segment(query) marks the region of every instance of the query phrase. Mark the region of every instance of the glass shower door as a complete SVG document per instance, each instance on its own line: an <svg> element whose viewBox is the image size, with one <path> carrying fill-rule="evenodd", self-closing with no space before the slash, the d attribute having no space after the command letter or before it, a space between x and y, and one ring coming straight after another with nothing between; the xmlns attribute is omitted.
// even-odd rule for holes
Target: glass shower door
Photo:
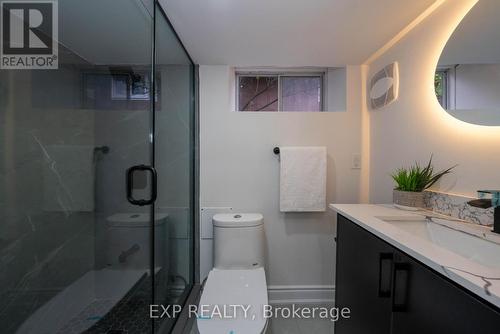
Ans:
<svg viewBox="0 0 500 334"><path fill-rule="evenodd" d="M152 7L139 0L58 0L58 17L59 35L55 43L59 48L58 69L0 69L0 327L2 333L150 333L149 305L152 301L153 273L164 273L167 267L166 244L162 241L168 233L167 213L159 212L153 220L151 206L147 200L152 196L153 173L145 167L152 164L152 36L153 30ZM126 187L127 169L142 165L129 179L130 191ZM153 225L160 239L155 242L155 259L153 263ZM168 105L160 93L154 95L157 105ZM12 15L11 20L21 20L22 15ZM130 204L129 199L139 201L140 206Z"/></svg>
<svg viewBox="0 0 500 334"><path fill-rule="evenodd" d="M155 49L156 53L154 70L158 97L155 103L155 167L159 171L158 184L158 197L155 204L155 217L166 217L166 228L155 223L155 258L163 257L164 261L163 270L155 275L155 287L154 298L155 304L172 305L183 305L194 281L194 247L193 232L194 192L195 136L194 117L194 65L176 35L160 6L156 5L155 21L156 37ZM172 322L165 321L159 323L156 329L162 331L171 327Z"/></svg>

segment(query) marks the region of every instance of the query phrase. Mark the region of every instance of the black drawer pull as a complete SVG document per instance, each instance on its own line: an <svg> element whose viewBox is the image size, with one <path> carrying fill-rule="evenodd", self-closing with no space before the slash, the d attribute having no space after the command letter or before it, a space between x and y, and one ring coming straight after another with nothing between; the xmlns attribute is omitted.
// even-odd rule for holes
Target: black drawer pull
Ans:
<svg viewBox="0 0 500 334"><path fill-rule="evenodd" d="M393 253L379 253L379 286L378 293L379 297L385 298L389 298L391 295L392 275Z"/></svg>
<svg viewBox="0 0 500 334"><path fill-rule="evenodd" d="M410 265L407 263L394 263L394 280L393 291L392 308L393 312L402 312L406 311L407 307L408 292L410 275Z"/></svg>

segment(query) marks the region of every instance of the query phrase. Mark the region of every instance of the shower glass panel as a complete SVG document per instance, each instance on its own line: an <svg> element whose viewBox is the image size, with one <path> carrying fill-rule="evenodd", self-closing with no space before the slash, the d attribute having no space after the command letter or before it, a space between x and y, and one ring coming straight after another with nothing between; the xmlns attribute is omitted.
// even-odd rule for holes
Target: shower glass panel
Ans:
<svg viewBox="0 0 500 334"><path fill-rule="evenodd" d="M155 167L161 174L158 179L158 197L155 204L155 217L166 217L167 228L154 231L162 247L155 247L155 258L160 256L167 250L168 258L163 272L156 275L155 304L183 304L193 284L193 214L194 210L193 189L194 154L194 66L167 20L161 8L157 4L156 9L155 79L158 94L161 98L161 103L155 102Z"/></svg>
<svg viewBox="0 0 500 334"><path fill-rule="evenodd" d="M193 104L193 65L160 9L150 0L58 0L58 19L59 35L56 44L59 50L57 69L0 69L0 333L44 333L148 333L171 327L173 320L153 322L149 317L149 304L182 304L193 283ZM127 190L137 200L149 199L154 188L154 174L147 171L134 172L127 189L127 170L133 166L156 167L158 198L156 204L132 205L127 198ZM153 59L153 34L156 29L156 65Z"/></svg>

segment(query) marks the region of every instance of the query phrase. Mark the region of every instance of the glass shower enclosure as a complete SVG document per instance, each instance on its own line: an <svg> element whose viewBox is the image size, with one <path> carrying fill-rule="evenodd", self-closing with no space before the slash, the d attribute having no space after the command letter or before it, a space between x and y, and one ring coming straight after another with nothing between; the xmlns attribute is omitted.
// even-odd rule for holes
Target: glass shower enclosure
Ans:
<svg viewBox="0 0 500 334"><path fill-rule="evenodd" d="M58 39L52 41L58 49L58 67L53 69L0 69L0 328L2 333L64 334L73 333L136 333L169 332L176 319L150 319L149 304L183 304L194 283L194 183L196 134L195 129L195 67L158 3L152 0L60 0L51 2L59 9L54 21L58 26ZM23 17L21 8L0 17L12 28ZM9 1L14 7L27 1Z"/></svg>

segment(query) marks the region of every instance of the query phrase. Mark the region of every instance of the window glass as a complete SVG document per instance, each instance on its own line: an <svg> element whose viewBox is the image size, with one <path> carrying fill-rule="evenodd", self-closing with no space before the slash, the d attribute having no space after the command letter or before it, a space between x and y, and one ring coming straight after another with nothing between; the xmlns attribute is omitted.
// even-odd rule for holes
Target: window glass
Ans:
<svg viewBox="0 0 500 334"><path fill-rule="evenodd" d="M322 111L322 77L316 76L317 77L299 76L288 76L286 77L281 77L282 102L281 102L283 111Z"/></svg>
<svg viewBox="0 0 500 334"><path fill-rule="evenodd" d="M239 111L278 111L278 75L274 76L239 76L238 89L238 103Z"/></svg>

